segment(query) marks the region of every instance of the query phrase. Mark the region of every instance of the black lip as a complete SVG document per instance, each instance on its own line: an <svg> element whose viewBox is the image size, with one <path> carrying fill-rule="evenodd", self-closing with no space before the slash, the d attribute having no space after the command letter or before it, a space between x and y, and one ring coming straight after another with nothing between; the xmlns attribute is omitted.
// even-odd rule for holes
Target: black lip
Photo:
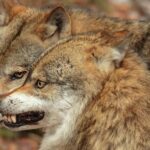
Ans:
<svg viewBox="0 0 150 150"><path fill-rule="evenodd" d="M9 127L10 128L16 128L24 125L26 124L20 123L12 123L4 122L5 126Z"/></svg>
<svg viewBox="0 0 150 150"><path fill-rule="evenodd" d="M5 126L9 127L10 128L14 128L26 125L34 125L38 123L38 121L42 120L44 118L45 114L44 112L37 112L39 111L35 112L31 111L33 112L28 112L20 114L17 114L16 117L16 123L4 122Z"/></svg>

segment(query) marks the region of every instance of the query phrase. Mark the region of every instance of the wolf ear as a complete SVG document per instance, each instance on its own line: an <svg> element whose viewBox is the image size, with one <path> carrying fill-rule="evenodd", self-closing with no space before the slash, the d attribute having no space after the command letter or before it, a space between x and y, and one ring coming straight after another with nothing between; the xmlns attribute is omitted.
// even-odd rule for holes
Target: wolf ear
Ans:
<svg viewBox="0 0 150 150"><path fill-rule="evenodd" d="M38 27L37 31L42 39L46 39L52 36L53 34L53 36L57 36L59 38L63 38L71 35L71 20L69 15L63 7L60 6L56 8L51 11L50 13L46 14L44 24L44 26L42 25Z"/></svg>
<svg viewBox="0 0 150 150"><path fill-rule="evenodd" d="M60 6L58 7L53 10L48 18L49 23L54 26L56 26L57 30L58 34L59 32L60 37L63 36L61 37L67 36L71 34L71 20L69 15L63 7Z"/></svg>
<svg viewBox="0 0 150 150"><path fill-rule="evenodd" d="M128 50L130 46L129 46L130 44L130 40L131 34L127 34L121 41L122 42L120 42L114 46L113 46L112 50L112 54L113 62L114 62L116 67L119 67L122 61Z"/></svg>
<svg viewBox="0 0 150 150"><path fill-rule="evenodd" d="M127 32L119 32L121 31L117 32L112 35L107 34L103 35L103 33L98 34L93 38L96 42L98 44L98 48L97 49L93 48L89 49L90 55L92 59L97 64L98 68L106 72L110 71L111 69L120 67L121 63L123 60L128 50L130 42L129 43L130 37L131 35ZM100 48L102 45L103 49Z"/></svg>

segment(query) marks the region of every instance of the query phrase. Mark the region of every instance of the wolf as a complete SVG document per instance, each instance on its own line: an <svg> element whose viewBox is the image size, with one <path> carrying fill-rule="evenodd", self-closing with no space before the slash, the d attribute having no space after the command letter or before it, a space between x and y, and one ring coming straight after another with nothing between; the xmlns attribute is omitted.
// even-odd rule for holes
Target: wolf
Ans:
<svg viewBox="0 0 150 150"><path fill-rule="evenodd" d="M133 150L150 150L150 95L150 74L143 60L131 49L127 45L128 37L121 42L111 46L106 42L104 43L101 39L101 33L94 34L78 35L65 39L53 46L38 59L32 66L33 69L30 73L25 84L21 87L3 99L0 104L0 109L2 112L5 127L11 130L16 131L28 130L32 129L41 128L45 128L45 135L40 146L40 150L107 150L113 149L116 150L124 150L128 149Z"/></svg>
<svg viewBox="0 0 150 150"><path fill-rule="evenodd" d="M8 25L11 26L10 22L13 21L20 16L22 16L18 18L24 18L24 23L18 28L14 28L13 25L11 29L17 30L15 32L12 30L13 33L19 33L15 36L11 36L10 31L2 41L3 48L2 46L3 53L2 57L0 61L0 96L2 97L12 92L24 84L30 70L33 62L49 47L61 39L67 37L71 35L82 34L90 32L101 32L101 38L111 44L116 43L120 40L119 37L126 32L132 33L130 44L131 48L135 49L143 59L144 61L149 62L149 21L125 21L117 19L101 16L95 14L90 11L78 8L71 7L69 8L57 7L53 9L39 10L32 8L32 9L21 5L17 2L13 0L5 0L4 3L8 18ZM7 47L5 42L8 37L11 39ZM5 33L6 29L2 31Z"/></svg>

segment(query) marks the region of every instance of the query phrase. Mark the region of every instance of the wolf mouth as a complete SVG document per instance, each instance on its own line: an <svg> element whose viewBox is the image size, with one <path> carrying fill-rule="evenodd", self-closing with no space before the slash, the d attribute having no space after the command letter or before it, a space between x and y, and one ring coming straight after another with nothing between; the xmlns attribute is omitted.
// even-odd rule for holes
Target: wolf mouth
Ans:
<svg viewBox="0 0 150 150"><path fill-rule="evenodd" d="M44 118L45 114L44 112L34 111L30 111L32 112L27 112L14 115L3 115L3 121L5 125L6 126L10 128L14 128L26 125L34 125L38 123L38 121L42 120Z"/></svg>

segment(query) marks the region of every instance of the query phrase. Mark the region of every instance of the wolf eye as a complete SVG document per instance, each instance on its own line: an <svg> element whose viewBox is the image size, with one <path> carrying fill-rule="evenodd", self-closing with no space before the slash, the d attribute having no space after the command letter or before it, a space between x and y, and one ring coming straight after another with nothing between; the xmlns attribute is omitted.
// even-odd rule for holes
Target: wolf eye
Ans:
<svg viewBox="0 0 150 150"><path fill-rule="evenodd" d="M23 72L15 72L15 73L11 75L11 79L14 80L21 79L26 73L26 71L21 71Z"/></svg>
<svg viewBox="0 0 150 150"><path fill-rule="evenodd" d="M46 84L47 83L39 80L37 80L35 84L35 88L36 87L40 89L44 88Z"/></svg>

